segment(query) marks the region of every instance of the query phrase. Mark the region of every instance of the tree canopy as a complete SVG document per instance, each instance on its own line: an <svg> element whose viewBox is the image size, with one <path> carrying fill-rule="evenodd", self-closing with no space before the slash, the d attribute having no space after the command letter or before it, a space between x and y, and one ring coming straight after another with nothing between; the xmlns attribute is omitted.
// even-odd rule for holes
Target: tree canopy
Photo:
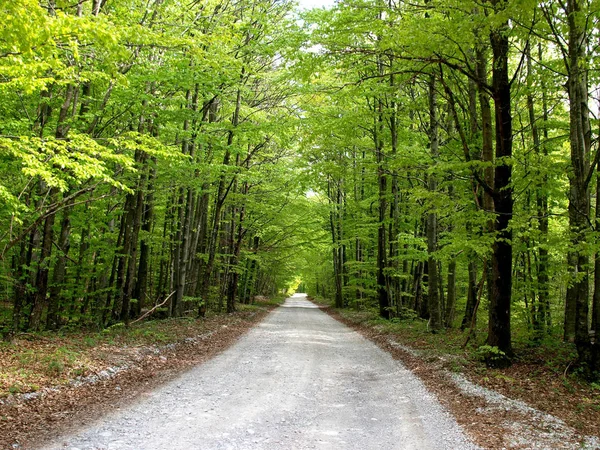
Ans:
<svg viewBox="0 0 600 450"><path fill-rule="evenodd" d="M540 346L552 335L574 344L587 373L600 370L600 248L597 227L600 218L598 60L600 3L595 0L425 0L421 1L339 0L333 7L299 11L293 2L276 0L196 1L15 0L1 3L0 56L0 266L4 332L127 324L158 304L161 316L204 315L207 309L234 311L237 303L249 303L256 295L271 295L302 284L310 294L331 299L337 307L376 308L385 320L423 318L433 333L460 326L468 340L479 321L487 323L487 345L494 350L489 363L510 364L515 333Z"/></svg>

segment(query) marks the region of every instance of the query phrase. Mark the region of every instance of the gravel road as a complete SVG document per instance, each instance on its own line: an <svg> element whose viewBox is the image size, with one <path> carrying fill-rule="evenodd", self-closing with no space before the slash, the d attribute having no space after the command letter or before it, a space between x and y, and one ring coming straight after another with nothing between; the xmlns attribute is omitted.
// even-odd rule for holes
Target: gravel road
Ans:
<svg viewBox="0 0 600 450"><path fill-rule="evenodd" d="M51 449L277 449L474 449L460 428L414 375L388 354L350 329L322 312L302 295L296 294L228 350L210 361L187 372L177 379L146 395L136 403L113 413L76 435L63 437L44 449Z"/></svg>

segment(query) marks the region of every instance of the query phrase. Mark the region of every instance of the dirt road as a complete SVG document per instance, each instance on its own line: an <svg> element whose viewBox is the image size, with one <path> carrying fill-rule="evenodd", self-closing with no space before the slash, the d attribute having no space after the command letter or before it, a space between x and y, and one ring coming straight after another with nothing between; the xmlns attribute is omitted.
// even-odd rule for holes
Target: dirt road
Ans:
<svg viewBox="0 0 600 450"><path fill-rule="evenodd" d="M227 351L141 399L135 404L117 411L79 434L59 439L45 449L287 449L475 449L454 421L427 391L415 376L387 354L355 332L326 315L302 295L295 295Z"/></svg>

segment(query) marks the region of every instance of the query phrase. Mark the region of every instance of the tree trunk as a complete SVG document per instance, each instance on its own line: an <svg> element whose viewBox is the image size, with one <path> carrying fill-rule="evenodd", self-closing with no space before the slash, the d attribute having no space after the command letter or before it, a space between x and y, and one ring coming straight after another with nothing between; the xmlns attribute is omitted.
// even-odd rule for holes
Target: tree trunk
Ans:
<svg viewBox="0 0 600 450"><path fill-rule="evenodd" d="M493 159L491 112L488 94L482 89L482 84L487 82L487 62L484 49L480 42L476 47L475 53L476 61L476 76L479 81L470 80L468 85L469 105L470 139L474 142L478 139L479 129L477 106L478 98L481 110L482 140L482 145L480 157L482 161L492 163ZM467 299L464 313L460 328L462 332L472 324L476 324L477 280L477 253L470 249L467 254L468 261L467 268L468 275L467 294ZM489 213L493 208L493 200L490 194L484 190L483 197L483 210ZM493 186L493 167L485 167L483 176L484 180L489 186ZM476 198L475 208L481 207L477 199L480 188L476 183L475 177L471 176L471 183L473 194ZM466 234L469 239L475 238L472 222L466 221ZM488 233L493 231L493 221L488 222ZM473 156L469 155L469 159Z"/></svg>
<svg viewBox="0 0 600 450"><path fill-rule="evenodd" d="M54 330L59 327L58 311L61 305L61 292L66 276L67 257L70 249L70 210L68 208L64 210L61 222L61 229L58 243L57 243L60 253L57 257L53 272L52 281L52 286L50 287L49 304L46 320L46 328ZM63 301L63 307L66 307Z"/></svg>
<svg viewBox="0 0 600 450"><path fill-rule="evenodd" d="M21 327L22 313L23 308L27 294L27 283L26 279L27 275L24 269L27 264L27 256L31 253L27 251L28 246L25 238L21 243L18 254L12 257L15 283L13 295L12 327L12 331L15 332L19 331Z"/></svg>
<svg viewBox="0 0 600 450"><path fill-rule="evenodd" d="M427 241L428 263L428 295L429 327L430 331L434 333L438 332L443 326L441 313L440 298L438 287L440 283L438 271L438 265L434 255L437 251L438 240L437 223L437 214L432 206L427 216ZM429 130L430 146L430 152L434 165L439 155L438 123L437 112L437 97L435 83L435 79L432 74L429 81L429 110L430 126ZM437 191L437 182L435 174L429 174L428 181L428 189L431 194Z"/></svg>
<svg viewBox="0 0 600 450"><path fill-rule="evenodd" d="M477 263L471 259L468 264L468 277L467 300L464 315L460 327L463 331L471 325L471 323L476 323L476 317L474 317L476 310L475 308L477 300ZM484 278L487 274L483 274Z"/></svg>
<svg viewBox="0 0 600 450"><path fill-rule="evenodd" d="M120 320L124 321L128 327L131 316L131 303L133 291L136 279L135 279L137 264L138 238L142 223L144 200L144 194L145 186L141 182L138 186L135 204L135 208L132 212L133 215L131 223L131 235L130 240L129 253L126 259L127 267L125 283L123 290L123 298L122 307L120 315ZM142 169L143 173L147 170Z"/></svg>
<svg viewBox="0 0 600 450"><path fill-rule="evenodd" d="M512 135L511 90L508 68L509 49L508 22L504 22L501 26L491 31L490 38L493 54L493 86L495 109L496 139L496 162L494 174L494 208L496 216L495 223L496 238L493 247L491 259L492 273L492 295L489 307L488 345L497 347L508 356L512 356L511 327L512 256L512 232L509 227L513 212L513 204L511 180L512 172L511 162L505 159L512 158ZM500 0L493 0L494 7L500 4ZM509 362L506 360L498 363L504 364Z"/></svg>
<svg viewBox="0 0 600 450"><path fill-rule="evenodd" d="M140 240L140 255L135 287L133 297L137 299L137 304L135 310L135 315L139 315L147 303L148 298L148 275L151 249L148 240L152 228L154 217L154 181L156 177L156 169L154 165L155 161L153 161L153 166L151 172L143 208L141 229L144 234L144 238Z"/></svg>
<svg viewBox="0 0 600 450"><path fill-rule="evenodd" d="M390 295L391 299L390 304L395 307L397 317L401 314L402 299L399 273L399 251L398 247L399 221L399 192L398 171L394 168L391 175L391 192L390 213L389 236L389 261L394 272L393 276L388 277L391 291ZM392 98L390 105L390 127L391 149L391 157L394 161L398 152L398 131L397 108L396 101ZM395 89L395 77L393 67L394 60L390 56L390 76L389 83L391 90Z"/></svg>
<svg viewBox="0 0 600 450"><path fill-rule="evenodd" d="M387 179L383 139L381 135L383 131L383 102L377 99L378 107L378 118L375 124L375 130L374 135L378 180L379 216L377 259L377 285L379 309L380 316L386 319L390 319L390 309L389 294L387 288L387 279L386 275L387 263L387 249L386 226L385 222L387 215Z"/></svg>
<svg viewBox="0 0 600 450"><path fill-rule="evenodd" d="M239 281L239 275L240 273L238 267L243 240L245 233L243 226L246 210L245 204L241 206L239 213L237 232L237 236L231 258L230 263L233 272L231 278L228 291L227 304L227 312L231 313L235 312L235 301L238 295ZM248 195L249 189L248 185L246 182L242 191L243 196Z"/></svg>
<svg viewBox="0 0 600 450"><path fill-rule="evenodd" d="M50 259L52 251L53 235L53 227L56 215L52 214L45 219L42 236L42 245L40 253L37 272L35 282L35 292L33 300L33 307L29 321L29 329L36 331L40 330L42 315L47 305L48 284ZM50 188L49 194L49 198L54 199L57 193L57 188Z"/></svg>
<svg viewBox="0 0 600 450"><path fill-rule="evenodd" d="M536 187L536 204L540 237L538 254L537 287L538 301L536 317L534 321L536 340L546 333L549 310L549 296L548 253L547 243L549 226L548 213L547 175L538 173L538 183ZM547 127L544 126L545 141L542 145L536 118L534 101L532 93L533 85L533 68L529 43L526 48L527 66L527 82L528 86L527 103L534 148L537 158L536 165L540 168L540 172L545 171L544 165L546 161L547 151L545 142L547 139ZM541 91L543 96L544 122L546 124L547 113L545 97L545 84L542 79ZM542 55L540 46L540 62Z"/></svg>
<svg viewBox="0 0 600 450"><path fill-rule="evenodd" d="M175 303L177 307L175 312L178 317L183 313L183 300L186 290L190 256L193 238L192 233L192 225L194 222L194 215L196 208L197 197L191 187L183 190L182 194L185 198L181 206L181 216L179 232L180 240L176 243L179 247L177 265L177 272ZM185 137L182 144L182 154L190 156L190 161L195 162L195 156L196 144L195 142L198 124L196 118L192 122L192 134L191 138ZM186 96L186 107L193 112L196 113L198 109L198 97L199 87L197 83L195 87L193 94L189 89ZM185 119L182 132L186 133L190 126L189 121ZM197 177L197 171L195 171L195 177Z"/></svg>
<svg viewBox="0 0 600 450"><path fill-rule="evenodd" d="M204 272L201 284L200 295L201 300L198 314L202 316L202 305L207 306L208 294L216 253L220 230L221 212L230 188L225 186L225 172L220 177L213 214L213 222L212 229L209 240L208 253L208 260L204 267ZM242 95L241 85L237 91L236 104L231 123L232 128L228 134L228 139L223 161L223 166L227 166L230 164L231 150L234 141L235 129L239 123ZM242 68L240 82L243 83L246 69Z"/></svg>
<svg viewBox="0 0 600 450"><path fill-rule="evenodd" d="M571 234L571 244L568 259L571 282L567 290L565 321L565 339L575 342L580 360L588 365L588 369L593 370L597 357L597 345L593 347L590 341L588 324L589 306L589 276L588 272L589 258L585 250L586 234L589 229L590 200L589 185L594 167L590 167L589 160L591 145L591 134L588 104L589 98L586 67L587 38L580 19L581 9L581 0L567 0L568 28L568 79L567 84L569 97L570 139L571 161L569 203L569 226Z"/></svg>
<svg viewBox="0 0 600 450"><path fill-rule="evenodd" d="M334 190L332 181L329 177L328 184L328 193L330 208L330 225L332 240L332 252L334 275L334 282L335 290L334 303L336 308L343 308L343 295L342 291L343 287L342 278L341 238L339 235L339 229L338 222L342 219L340 218L339 189L340 191L339 180Z"/></svg>
<svg viewBox="0 0 600 450"><path fill-rule="evenodd" d="M600 345L600 253L596 253L595 257L594 276L594 289L592 305L592 320L591 329L593 333L596 347ZM598 229L600 222L600 161L598 164L596 178L596 211L595 213L596 229Z"/></svg>

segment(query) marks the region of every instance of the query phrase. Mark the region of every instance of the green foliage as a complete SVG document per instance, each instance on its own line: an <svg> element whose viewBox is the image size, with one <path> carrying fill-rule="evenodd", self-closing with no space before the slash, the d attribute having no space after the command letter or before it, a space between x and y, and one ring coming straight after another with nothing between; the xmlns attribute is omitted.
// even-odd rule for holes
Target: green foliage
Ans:
<svg viewBox="0 0 600 450"><path fill-rule="evenodd" d="M488 367L506 367L509 363L508 361L509 359L505 352L504 352L495 346L483 345L478 347L475 353L476 357L481 361L485 362Z"/></svg>
<svg viewBox="0 0 600 450"><path fill-rule="evenodd" d="M102 330L102 333L107 335L114 334L118 333L124 329L125 325L124 323L120 322L118 322Z"/></svg>
<svg viewBox="0 0 600 450"><path fill-rule="evenodd" d="M561 347L565 289L584 279L593 269L569 271L565 256L574 250L591 261L600 250L600 239L592 220L575 243L568 210L571 178L570 123L567 92L554 87L568 85L563 52L570 26L560 4L518 0L483 5L477 1L434 0L425 11L407 2L380 4L369 0L338 2L334 7L291 14L291 3L260 0L224 4L216 0L186 5L176 2L105 1L100 11L91 11L91 2L58 1L53 11L32 0L1 2L0 61L0 273L3 301L0 313L0 329L13 332L29 328L106 329L103 338L118 339L126 324L158 305L155 318L250 303L257 296L272 298L295 291L301 281L310 295L336 300L359 311L373 313L384 290L391 302L383 310L394 326L405 320L426 330L430 294L439 291L443 306L454 286L454 317L444 309L448 325L471 324L466 305L474 290L482 292L473 341L482 343L489 300L484 269L499 238L490 228L497 217L485 204L485 174L505 163L510 165L514 210L511 220L513 341L556 351L562 364L572 360L572 351ZM508 20L511 25L502 31L510 38L509 67L512 80L513 152L511 158L484 160L483 108L492 80L481 79L476 67L484 61L488 79L493 65L489 36ZM599 82L598 70L591 70L599 49L592 46L584 59L591 87ZM597 22L599 10L590 2L575 22L583 27ZM440 270L441 286L430 286L427 270L434 265ZM593 119L589 155L596 153L598 122ZM482 346L481 357L492 362L506 357ZM435 246L428 241L427 222L436 216ZM432 154L432 121L439 133L437 154ZM591 176L589 190L593 192L598 180ZM455 267L454 281L447 280L450 267ZM382 238L385 259L378 255Z"/></svg>
<svg viewBox="0 0 600 450"><path fill-rule="evenodd" d="M141 329L136 329L133 333L133 337L143 337L145 341L155 342L159 343L168 341L169 337L164 333L155 330Z"/></svg>
<svg viewBox="0 0 600 450"><path fill-rule="evenodd" d="M49 375L52 375L56 376L61 374L64 370L64 365L60 360L56 359L49 359L51 360L47 361L47 365L46 370Z"/></svg>

